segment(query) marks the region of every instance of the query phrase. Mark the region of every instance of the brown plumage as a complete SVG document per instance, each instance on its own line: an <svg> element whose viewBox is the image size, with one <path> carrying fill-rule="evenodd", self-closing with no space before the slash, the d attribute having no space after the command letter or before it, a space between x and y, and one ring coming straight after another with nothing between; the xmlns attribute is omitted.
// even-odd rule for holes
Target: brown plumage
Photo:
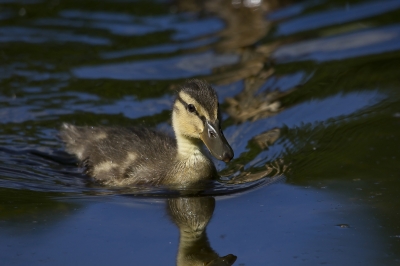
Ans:
<svg viewBox="0 0 400 266"><path fill-rule="evenodd" d="M196 80L190 80L182 86L173 105L172 120L176 139L163 133L140 127L125 128L119 127L80 127L67 124L63 124L60 134L61 138L66 144L66 150L75 155L86 169L87 174L106 184L114 186L124 186L136 184L159 184L185 186L197 183L198 181L210 179L217 175L215 167L210 159L204 153L201 148L202 140L210 151L217 159L228 161L233 157L233 152L223 135L220 126L217 96L213 88L204 81Z"/></svg>

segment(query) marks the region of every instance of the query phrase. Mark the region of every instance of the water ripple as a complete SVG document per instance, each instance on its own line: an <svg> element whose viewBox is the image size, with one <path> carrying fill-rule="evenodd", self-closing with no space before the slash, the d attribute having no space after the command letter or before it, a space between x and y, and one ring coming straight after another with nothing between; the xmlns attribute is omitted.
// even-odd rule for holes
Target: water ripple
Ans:
<svg viewBox="0 0 400 266"><path fill-rule="evenodd" d="M325 11L314 14L304 15L279 24L277 32L277 35L287 35L300 32L302 31L315 29L337 24L341 24L383 14L390 11L400 8L400 1L396 0L391 0L387 1L377 1L352 5L348 4L339 9Z"/></svg>
<svg viewBox="0 0 400 266"><path fill-rule="evenodd" d="M239 59L238 55L232 54L216 54L212 52L181 56L165 59L141 61L137 61L126 63L120 63L108 64L97 66L85 66L72 69L72 74L78 78L93 79L107 78L111 79L130 80L166 80L186 78L202 75L210 74L213 68L236 63Z"/></svg>
<svg viewBox="0 0 400 266"><path fill-rule="evenodd" d="M308 60L320 61L341 60L354 57L371 55L376 54L395 51L400 49L400 24L388 27L383 27L375 29L370 29L358 32L331 37L320 38L312 40L285 45L277 49L272 55L280 62L286 62Z"/></svg>
<svg viewBox="0 0 400 266"><path fill-rule="evenodd" d="M69 42L76 42L93 45L107 45L111 44L111 41L105 38L97 37L93 37L85 35L72 33L68 32L62 32L54 30L50 30L30 28L13 26L7 27L0 27L0 42L6 43L7 42L18 42L35 43L56 42L60 42L64 43Z"/></svg>
<svg viewBox="0 0 400 266"><path fill-rule="evenodd" d="M199 188L176 189L160 186L156 187L142 186L131 186L127 188L116 188L104 187L91 181L91 179L81 174L82 169L77 168L75 159L70 155L64 152L56 150L49 150L41 151L34 149L24 149L6 148L2 147L0 150L0 160L3 166L0 166L0 187L6 188L19 189L48 192L58 192L71 193L76 196L89 194L94 195L108 195L123 194L138 197L171 197L191 194L213 196L224 196L241 193L277 182L281 181L284 177L280 175L269 178L267 177L251 182L232 184L214 181Z"/></svg>

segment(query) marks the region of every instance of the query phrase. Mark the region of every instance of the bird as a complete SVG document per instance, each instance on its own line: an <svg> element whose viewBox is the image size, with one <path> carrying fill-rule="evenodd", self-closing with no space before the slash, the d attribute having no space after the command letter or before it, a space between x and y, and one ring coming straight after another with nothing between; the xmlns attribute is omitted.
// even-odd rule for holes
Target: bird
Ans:
<svg viewBox="0 0 400 266"><path fill-rule="evenodd" d="M197 79L187 81L178 89L172 110L172 127L176 138L163 132L144 127L135 127L77 126L66 123L62 124L59 135L64 142L66 151L71 154L75 155L85 169L85 174L104 185L113 186L158 185L188 187L213 179L217 177L217 170L209 155L203 148L203 142L214 158L228 163L234 156L234 152L225 137L221 128L221 114L216 92L212 86L205 81Z"/></svg>

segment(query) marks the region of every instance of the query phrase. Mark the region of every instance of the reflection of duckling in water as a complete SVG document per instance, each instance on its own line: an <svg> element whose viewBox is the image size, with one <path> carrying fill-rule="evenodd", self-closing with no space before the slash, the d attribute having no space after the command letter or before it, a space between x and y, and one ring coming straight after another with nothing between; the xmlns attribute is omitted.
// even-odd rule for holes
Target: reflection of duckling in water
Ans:
<svg viewBox="0 0 400 266"><path fill-rule="evenodd" d="M180 235L179 248L177 258L177 266L189 265L224 266L232 265L236 260L236 256L230 254L220 258L217 253L210 247L209 241L205 230L208 223L212 216L215 206L215 199L211 197L191 197L189 198L172 198L167 200L167 210L173 221L178 227L180 231Z"/></svg>
<svg viewBox="0 0 400 266"><path fill-rule="evenodd" d="M197 80L192 80L184 84L178 94L173 106L172 118L173 128L176 136L176 140L162 133L144 128L92 127L78 127L64 123L60 135L66 143L66 151L76 155L86 168L86 173L98 180L110 185L119 186L138 184L156 184L179 185L183 186L195 183L202 180L210 179L216 175L216 170L214 164L201 150L201 139L213 156L228 163L233 157L233 152L225 138L220 126L220 116L216 92L210 85L203 81Z"/></svg>

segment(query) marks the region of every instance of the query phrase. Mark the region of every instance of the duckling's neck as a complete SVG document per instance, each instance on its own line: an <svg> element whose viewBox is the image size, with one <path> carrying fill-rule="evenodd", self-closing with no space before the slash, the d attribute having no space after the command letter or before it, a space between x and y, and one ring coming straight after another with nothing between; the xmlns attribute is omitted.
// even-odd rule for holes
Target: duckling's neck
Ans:
<svg viewBox="0 0 400 266"><path fill-rule="evenodd" d="M194 159L198 157L200 158L204 158L205 156L202 151L201 148L201 141L196 139L180 135L176 135L177 145L177 155L180 160L187 160Z"/></svg>
<svg viewBox="0 0 400 266"><path fill-rule="evenodd" d="M200 139L195 137L195 135L191 136L184 133L192 130L188 127L186 123L177 117L179 111L175 110L175 105L172 119L174 132L175 132L177 147L177 152L175 160L175 165L171 171L170 179L174 179L174 183L184 184L188 183L197 182L197 181L211 178L215 173L215 167L210 159L202 152L202 143ZM185 111L183 108L181 112Z"/></svg>

